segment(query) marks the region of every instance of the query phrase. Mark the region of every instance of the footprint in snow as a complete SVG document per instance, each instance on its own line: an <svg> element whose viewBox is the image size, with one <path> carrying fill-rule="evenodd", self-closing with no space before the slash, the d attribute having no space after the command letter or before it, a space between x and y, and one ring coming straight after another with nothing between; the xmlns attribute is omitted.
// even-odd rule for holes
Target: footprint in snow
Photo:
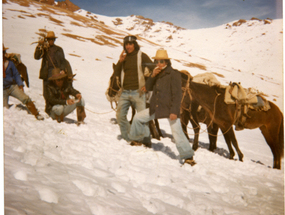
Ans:
<svg viewBox="0 0 285 215"><path fill-rule="evenodd" d="M25 181L27 181L27 176L26 172L22 171L16 171L18 172L14 173L14 178L18 180Z"/></svg>
<svg viewBox="0 0 285 215"><path fill-rule="evenodd" d="M43 201L50 203L58 203L58 195L53 191L47 188L36 188L40 196L40 199Z"/></svg>
<svg viewBox="0 0 285 215"><path fill-rule="evenodd" d="M85 196L97 196L106 197L106 193L103 187L100 186L96 184L82 181L78 180L73 180L75 181L72 181L78 189L80 189Z"/></svg>

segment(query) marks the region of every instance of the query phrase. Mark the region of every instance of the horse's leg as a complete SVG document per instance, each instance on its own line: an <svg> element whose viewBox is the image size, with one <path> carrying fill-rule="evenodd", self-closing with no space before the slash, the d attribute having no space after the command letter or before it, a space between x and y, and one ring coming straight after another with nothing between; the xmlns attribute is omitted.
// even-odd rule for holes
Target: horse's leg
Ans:
<svg viewBox="0 0 285 215"><path fill-rule="evenodd" d="M194 142L192 147L195 152L198 148L199 133L200 129L198 118L197 112L199 105L196 103L192 102L190 117L190 121L191 123L195 134L194 138Z"/></svg>
<svg viewBox="0 0 285 215"><path fill-rule="evenodd" d="M243 154L239 148L237 140L235 136L235 135L232 125L230 129L226 134L223 135L227 135L228 134L231 138L232 145L234 146L238 154L239 160L239 161L243 161L244 154L243 156Z"/></svg>
<svg viewBox="0 0 285 215"><path fill-rule="evenodd" d="M157 119L154 119L155 125L157 130L160 137L164 137L163 136L160 129L159 123Z"/></svg>
<svg viewBox="0 0 285 215"><path fill-rule="evenodd" d="M208 135L210 143L209 150L213 152L216 148L217 136L218 130L219 128L217 124L214 123L210 126L209 126L207 130L208 130Z"/></svg>
<svg viewBox="0 0 285 215"><path fill-rule="evenodd" d="M222 130L222 131L224 134L224 138L229 150L230 155L229 158L229 159L233 159L235 154L231 144L231 140L236 137L231 136L233 135L230 131L228 132ZM225 132L227 133L224 133Z"/></svg>
<svg viewBox="0 0 285 215"><path fill-rule="evenodd" d="M160 136L157 130L156 129L155 124L153 120L149 121L149 128L153 139L154 138L158 140L160 140Z"/></svg>
<svg viewBox="0 0 285 215"><path fill-rule="evenodd" d="M260 127L260 129L264 137L272 152L273 156L273 168L280 169L281 169L281 157L279 152L278 154L278 147L275 146L277 140L274 140L278 138L273 138L272 134L270 132L267 128L267 127L263 125L263 126Z"/></svg>
<svg viewBox="0 0 285 215"><path fill-rule="evenodd" d="M131 106L132 112L132 116L130 122L131 125L133 120L133 119L136 112L135 108L132 104Z"/></svg>
<svg viewBox="0 0 285 215"><path fill-rule="evenodd" d="M187 128L188 122L189 124L190 115L189 111L185 110L182 110L182 113L180 115L181 126L184 133L188 140L190 139L188 135Z"/></svg>

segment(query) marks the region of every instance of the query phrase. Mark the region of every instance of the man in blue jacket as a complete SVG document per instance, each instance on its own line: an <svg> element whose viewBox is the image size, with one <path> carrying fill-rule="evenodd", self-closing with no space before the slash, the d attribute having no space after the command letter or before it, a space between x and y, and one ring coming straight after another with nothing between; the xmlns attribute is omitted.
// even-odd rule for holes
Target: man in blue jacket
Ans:
<svg viewBox="0 0 285 215"><path fill-rule="evenodd" d="M141 111L136 114L133 120L129 134L129 138L131 140L131 145L141 145L143 144L150 148L151 145L149 128L146 123L154 119L168 118L174 140L181 159L186 163L192 166L196 164L194 160L193 161L194 152L190 145L188 140L182 130L180 119L180 108L182 96L181 83L181 76L179 72L171 67L171 63L166 50L159 49L153 58L157 66L153 71L146 83L146 91L153 91L153 93L150 102L150 108ZM149 143L145 141L149 139Z"/></svg>
<svg viewBox="0 0 285 215"><path fill-rule="evenodd" d="M3 106L7 108L9 108L8 99L9 101L9 96L13 96L19 100L24 104L25 104L29 111L39 120L43 120L45 118L44 117L40 115L30 97L24 93L23 84L21 77L13 62L7 59L6 56L6 51L8 48L3 47Z"/></svg>

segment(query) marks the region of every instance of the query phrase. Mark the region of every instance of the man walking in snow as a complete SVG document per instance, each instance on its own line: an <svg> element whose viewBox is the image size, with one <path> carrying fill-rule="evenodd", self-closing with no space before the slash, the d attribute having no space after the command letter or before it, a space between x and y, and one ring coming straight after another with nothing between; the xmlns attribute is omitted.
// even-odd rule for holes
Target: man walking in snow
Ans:
<svg viewBox="0 0 285 215"><path fill-rule="evenodd" d="M127 118L127 114L130 106L133 105L138 112L142 111L146 108L145 89L145 80L144 71L145 67L149 67L151 69L153 63L149 57L145 53L141 52L135 36L125 36L123 45L124 49L120 56L119 62L115 65L115 76L119 77L120 79L122 93L121 94L118 103L116 116L120 129L122 138L128 141L128 133L130 129L130 124Z"/></svg>
<svg viewBox="0 0 285 215"><path fill-rule="evenodd" d="M14 63L6 58L6 50L9 48L5 48L3 44L3 106L7 108L9 108L9 103L8 105L9 97L10 96L12 96L19 100L24 104L25 104L29 111L39 120L44 120L44 117L40 115L30 97L24 93L23 84L21 77Z"/></svg>
<svg viewBox="0 0 285 215"><path fill-rule="evenodd" d="M43 41L38 44L35 50L34 57L37 60L42 59L42 61L40 71L39 78L43 80L43 95L46 100L46 87L48 83L48 79L52 76L52 71L54 68L58 68L62 71L65 71L66 67L66 61L63 49L55 44L56 37L54 32L53 31L49 31L46 36L45 39L47 39L48 44L46 45Z"/></svg>
<svg viewBox="0 0 285 215"><path fill-rule="evenodd" d="M131 145L142 145L144 140L150 138L150 132L146 123L154 119L168 118L174 140L181 159L184 159L184 163L188 163L192 166L195 165L195 161L193 160L194 152L190 145L188 140L182 130L180 119L180 108L182 96L181 83L181 76L179 72L171 67L171 63L166 50L160 49L156 52L156 57L153 57L157 66L153 71L146 83L146 91L153 91L152 97L150 101L150 108L137 113L134 117L129 134L129 138L131 140Z"/></svg>

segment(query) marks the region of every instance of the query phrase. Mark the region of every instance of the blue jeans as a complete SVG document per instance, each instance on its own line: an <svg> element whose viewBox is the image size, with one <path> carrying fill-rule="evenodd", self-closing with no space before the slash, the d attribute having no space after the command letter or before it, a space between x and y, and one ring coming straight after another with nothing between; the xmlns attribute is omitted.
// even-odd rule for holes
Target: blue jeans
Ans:
<svg viewBox="0 0 285 215"><path fill-rule="evenodd" d="M117 121L119 125L122 137L124 139L129 142L128 134L130 130L130 124L127 118L128 111L131 105L133 105L137 111L138 113L146 108L145 94L141 95L140 94L138 90L123 90L119 99L117 109L116 115Z"/></svg>
<svg viewBox="0 0 285 215"><path fill-rule="evenodd" d="M136 114L133 120L129 134L129 138L132 140L139 141L141 142L145 137L149 137L150 133L149 127L148 124L149 121L155 119L155 113L150 116L149 112L149 108L144 110ZM180 119L178 118L175 120L171 120L168 118L169 123L171 128L172 134L176 144L176 147L179 153L181 159L185 159L190 158L194 156L194 152L190 145L188 140L185 135L182 129Z"/></svg>
<svg viewBox="0 0 285 215"><path fill-rule="evenodd" d="M52 119L56 119L56 115L60 116L62 113L64 118L66 116L69 114L79 106L85 106L85 102L82 97L80 101L81 102L78 102L72 105L54 105L51 110L50 115L50 116Z"/></svg>
<svg viewBox="0 0 285 215"><path fill-rule="evenodd" d="M3 90L3 105L4 107L9 108L9 103L8 105L9 97L10 96L12 96L19 100L24 104L25 104L31 101L31 100L28 95L25 94L18 86L19 85L12 85L7 89Z"/></svg>

